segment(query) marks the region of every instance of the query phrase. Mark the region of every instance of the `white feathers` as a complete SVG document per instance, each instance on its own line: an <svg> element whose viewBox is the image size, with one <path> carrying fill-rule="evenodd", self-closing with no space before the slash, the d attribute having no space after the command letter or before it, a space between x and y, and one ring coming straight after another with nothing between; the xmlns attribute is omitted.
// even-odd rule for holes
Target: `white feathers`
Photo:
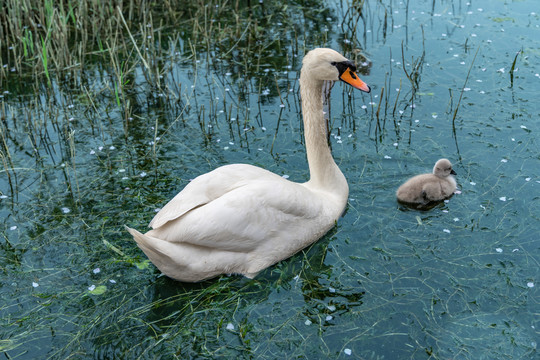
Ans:
<svg viewBox="0 0 540 360"><path fill-rule="evenodd" d="M223 166L196 178L158 212L150 223L151 230L144 235L133 229L127 228L139 246L153 263L167 276L182 281L196 282L222 274L234 273L252 277L265 268L292 255L317 240L335 225L345 208L348 196L348 186L345 178L334 161L327 143L326 124L323 114L322 89L324 80L338 81L339 72L335 64L346 60L341 54L329 49L315 49L304 57L300 80L300 84L307 155L311 179L306 183L295 183L264 169L245 164L235 164Z"/></svg>

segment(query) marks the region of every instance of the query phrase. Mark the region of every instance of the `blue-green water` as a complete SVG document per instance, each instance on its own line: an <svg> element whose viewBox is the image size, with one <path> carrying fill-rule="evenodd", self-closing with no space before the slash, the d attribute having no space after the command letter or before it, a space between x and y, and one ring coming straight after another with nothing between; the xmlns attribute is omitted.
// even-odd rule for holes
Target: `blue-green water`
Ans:
<svg viewBox="0 0 540 360"><path fill-rule="evenodd" d="M366 1L360 15L344 1L289 5L276 12L251 60L241 59L239 49L202 51L192 58L185 36L165 56L160 88L147 84L142 65L129 80L135 85L124 95L130 106L117 102L111 69L97 64L84 72L76 86L54 82L52 91L44 84L40 93L32 92L13 74L1 91L2 167L0 174L0 212L3 225L0 243L0 349L7 359L64 358L239 358L482 359L536 359L540 325L539 283L540 273L540 156L538 134L540 75L540 9L535 1L383 1ZM358 62L373 93L366 96L337 83L333 89L330 118L332 152L350 185L349 207L337 226L313 246L261 273L255 280L225 276L199 284L182 284L160 275L123 229L123 223L143 231L153 214L193 178L220 165L237 162L255 164L299 182L307 180L297 80L303 48L330 46ZM395 201L395 190L408 176L429 171L441 156L453 161L460 192L446 202L424 212L403 208Z"/></svg>

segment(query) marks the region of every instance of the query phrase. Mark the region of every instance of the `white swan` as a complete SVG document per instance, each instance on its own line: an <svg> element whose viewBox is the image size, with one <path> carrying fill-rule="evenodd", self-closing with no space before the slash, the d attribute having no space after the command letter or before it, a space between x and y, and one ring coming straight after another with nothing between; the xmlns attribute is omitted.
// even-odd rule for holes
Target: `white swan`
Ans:
<svg viewBox="0 0 540 360"><path fill-rule="evenodd" d="M320 48L311 51L304 56L300 79L300 86L307 156L311 179L305 183L295 183L264 169L246 164L233 164L220 167L193 180L154 216L149 225L153 229L144 234L126 227L139 246L153 263L167 276L184 282L196 282L222 274L233 273L253 277L262 270L292 255L317 240L335 225L345 208L348 197L348 187L346 179L334 161L328 146L326 124L323 114L322 90L323 82L341 80L362 91L369 92L370 88L355 74L356 66L335 50Z"/></svg>
<svg viewBox="0 0 540 360"><path fill-rule="evenodd" d="M453 175L457 173L452 169L452 165L450 161L446 159L441 159L436 162L432 174L423 174L412 177L399 187L396 193L398 200L405 203L425 205L431 202L445 199L451 196L456 189L457 184Z"/></svg>

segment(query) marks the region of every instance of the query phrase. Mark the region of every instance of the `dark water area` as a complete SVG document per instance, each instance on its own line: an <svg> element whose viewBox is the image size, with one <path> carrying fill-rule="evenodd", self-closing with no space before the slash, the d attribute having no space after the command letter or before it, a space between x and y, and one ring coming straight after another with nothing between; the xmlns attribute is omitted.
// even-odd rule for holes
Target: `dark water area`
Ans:
<svg viewBox="0 0 540 360"><path fill-rule="evenodd" d="M539 279L540 275L540 159L538 94L540 90L540 9L535 1L398 1L326 1L258 3L240 21L235 37L222 29L236 21L228 11L219 12L219 6L208 10L209 24L216 24L211 40L196 34L183 18L166 40L146 41L146 52L159 47L159 75L150 76L142 62L121 78L110 63L96 61L74 77L33 86L26 74L10 73L0 87L1 142L0 193L0 350L7 359L138 358L377 359L535 359L540 335ZM256 165L300 183L309 179L300 114L298 79L303 53L319 46L334 48L358 64L360 76L373 88L370 94L355 92L341 83L334 85L328 114L332 155L348 180L350 191L348 209L335 228L308 249L264 271L252 280L236 276L224 276L198 284L182 284L159 274L122 225L144 230L156 211L195 177L222 165L239 162ZM408 208L396 202L395 191L410 176L431 171L436 160L448 157L457 173L458 191L450 199L424 211ZM255 22L259 25L256 36L247 30Z"/></svg>

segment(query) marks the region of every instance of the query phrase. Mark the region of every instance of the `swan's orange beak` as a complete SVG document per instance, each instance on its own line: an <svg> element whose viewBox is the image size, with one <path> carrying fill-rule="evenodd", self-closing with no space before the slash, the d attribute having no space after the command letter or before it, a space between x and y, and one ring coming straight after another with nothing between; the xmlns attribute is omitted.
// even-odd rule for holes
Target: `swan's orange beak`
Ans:
<svg viewBox="0 0 540 360"><path fill-rule="evenodd" d="M347 83L355 88L368 93L371 91L370 87L364 82L360 79L356 73L349 68L348 68L341 74L340 79L346 83Z"/></svg>

